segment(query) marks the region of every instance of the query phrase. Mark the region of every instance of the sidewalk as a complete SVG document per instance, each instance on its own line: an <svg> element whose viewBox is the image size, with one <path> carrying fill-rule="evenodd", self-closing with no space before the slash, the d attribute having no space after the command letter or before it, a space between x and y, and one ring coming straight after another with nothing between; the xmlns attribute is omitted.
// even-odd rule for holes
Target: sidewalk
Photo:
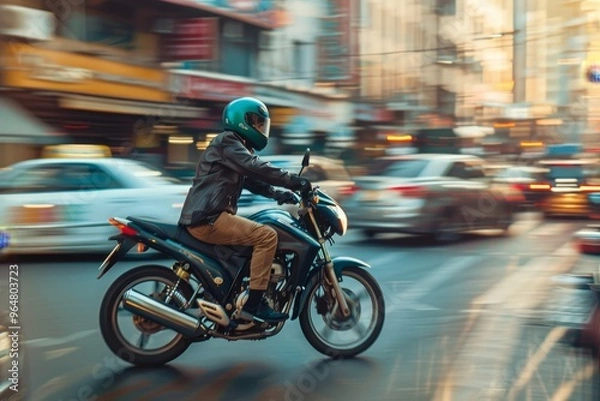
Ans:
<svg viewBox="0 0 600 401"><path fill-rule="evenodd" d="M548 325L559 325L578 330L588 320L589 314L595 302L595 297L585 284L578 285L577 276L591 276L600 274L600 255L589 255L581 254L570 271L562 275L556 276L552 278L552 283L549 289L550 293L546 302L538 306L536 313L532 316L533 320L537 320L539 324ZM574 280L568 280L573 276Z"/></svg>

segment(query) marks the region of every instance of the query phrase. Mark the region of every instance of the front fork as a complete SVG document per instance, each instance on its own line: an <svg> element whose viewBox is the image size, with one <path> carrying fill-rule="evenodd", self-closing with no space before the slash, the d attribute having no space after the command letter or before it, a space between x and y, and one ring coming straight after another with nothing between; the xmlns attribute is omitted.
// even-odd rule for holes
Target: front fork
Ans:
<svg viewBox="0 0 600 401"><path fill-rule="evenodd" d="M330 286L330 290L334 293L330 294L336 301L337 299L339 309L344 317L348 317L350 314L350 310L345 296L340 286L333 264L329 251L325 245L325 241L316 221L312 207L308 206L307 208L307 212L313 225L318 237L318 241L321 245L325 261L325 277L327 282Z"/></svg>

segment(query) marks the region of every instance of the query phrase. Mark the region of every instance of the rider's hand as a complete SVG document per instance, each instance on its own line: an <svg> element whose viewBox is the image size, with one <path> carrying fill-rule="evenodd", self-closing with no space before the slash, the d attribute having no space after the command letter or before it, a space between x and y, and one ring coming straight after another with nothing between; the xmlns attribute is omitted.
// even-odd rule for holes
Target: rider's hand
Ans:
<svg viewBox="0 0 600 401"><path fill-rule="evenodd" d="M305 194L311 191L312 191L312 185L308 179L302 178L299 191L300 191L301 194Z"/></svg>
<svg viewBox="0 0 600 401"><path fill-rule="evenodd" d="M296 196L293 192L289 191L277 191L274 198L280 206L281 205L285 203L288 204L294 204L298 203L296 197Z"/></svg>
<svg viewBox="0 0 600 401"><path fill-rule="evenodd" d="M292 184L289 188L293 190L304 194L312 190L312 186L310 182L305 178L298 175L294 174L292 180Z"/></svg>

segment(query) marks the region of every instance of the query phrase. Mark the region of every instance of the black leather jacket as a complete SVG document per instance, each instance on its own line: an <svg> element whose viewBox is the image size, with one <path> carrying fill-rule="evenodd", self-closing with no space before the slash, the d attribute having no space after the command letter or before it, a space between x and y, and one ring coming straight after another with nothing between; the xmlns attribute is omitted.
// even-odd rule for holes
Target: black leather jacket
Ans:
<svg viewBox="0 0 600 401"><path fill-rule="evenodd" d="M277 192L272 185L295 189L300 187L301 178L297 175L275 167L252 154L246 147L242 138L233 132L226 131L214 138L202 155L198 163L192 185L185 200L179 221L179 225L192 226L212 223L224 211L235 214L238 208L237 203L243 188L260 195L273 198Z"/></svg>

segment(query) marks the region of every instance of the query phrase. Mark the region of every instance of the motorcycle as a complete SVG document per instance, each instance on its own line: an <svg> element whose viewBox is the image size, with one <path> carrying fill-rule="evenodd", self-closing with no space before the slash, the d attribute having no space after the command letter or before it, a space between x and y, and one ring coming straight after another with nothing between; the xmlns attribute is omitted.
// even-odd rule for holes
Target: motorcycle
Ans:
<svg viewBox="0 0 600 401"><path fill-rule="evenodd" d="M376 280L367 270L371 266L360 260L349 257L331 257L328 247L336 234L342 236L347 232L347 218L339 204L317 187L295 194L299 207L297 219L281 209L266 209L251 215L250 219L275 229L278 235L278 243L265 298L271 308L292 316L287 321L270 323L254 319L242 310L249 293L249 265L252 248L243 246L215 246L201 242L191 236L184 227L133 217L122 218L114 217L109 220L121 232L108 239L118 242L99 268L99 280L135 246L141 252L152 249L174 260L173 266L147 265L136 267L122 274L108 288L101 303L99 321L102 335L109 348L121 359L138 366L157 366L170 362L182 354L191 344L218 338L228 340L260 340L279 334L286 322L298 319L303 334L312 347L331 358L350 358L364 352L376 341L383 327L385 310L382 291ZM310 164L310 150L306 150L299 174Z"/></svg>

